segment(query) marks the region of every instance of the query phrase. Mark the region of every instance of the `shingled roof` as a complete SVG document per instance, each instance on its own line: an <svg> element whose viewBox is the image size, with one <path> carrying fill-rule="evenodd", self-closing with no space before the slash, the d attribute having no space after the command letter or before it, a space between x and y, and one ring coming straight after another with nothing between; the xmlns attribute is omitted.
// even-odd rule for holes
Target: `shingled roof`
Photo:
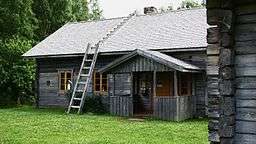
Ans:
<svg viewBox="0 0 256 144"><path fill-rule="evenodd" d="M173 11L159 14L149 15L139 15L132 18L106 39L99 49L100 53L117 52L128 52L137 49L164 50L173 50L184 49L188 50L192 48L204 48L207 46L206 35L208 26L206 20L206 9L193 9L191 10L187 10ZM31 57L50 56L73 55L83 54L88 43L95 44L117 25L121 23L124 18L116 18L97 21L69 23L65 25L27 52L22 56Z"/></svg>

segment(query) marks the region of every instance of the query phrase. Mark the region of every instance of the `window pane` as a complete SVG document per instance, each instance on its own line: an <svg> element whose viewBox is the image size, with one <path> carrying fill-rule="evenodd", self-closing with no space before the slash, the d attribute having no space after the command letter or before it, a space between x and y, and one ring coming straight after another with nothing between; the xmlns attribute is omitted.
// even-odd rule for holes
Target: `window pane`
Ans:
<svg viewBox="0 0 256 144"><path fill-rule="evenodd" d="M61 78L65 78L65 73L61 73Z"/></svg>
<svg viewBox="0 0 256 144"><path fill-rule="evenodd" d="M71 79L71 73L68 72L67 75L67 79Z"/></svg>
<svg viewBox="0 0 256 144"><path fill-rule="evenodd" d="M95 91L100 91L100 85L96 85L95 87Z"/></svg>
<svg viewBox="0 0 256 144"><path fill-rule="evenodd" d="M102 79L102 84L107 84L107 79Z"/></svg>

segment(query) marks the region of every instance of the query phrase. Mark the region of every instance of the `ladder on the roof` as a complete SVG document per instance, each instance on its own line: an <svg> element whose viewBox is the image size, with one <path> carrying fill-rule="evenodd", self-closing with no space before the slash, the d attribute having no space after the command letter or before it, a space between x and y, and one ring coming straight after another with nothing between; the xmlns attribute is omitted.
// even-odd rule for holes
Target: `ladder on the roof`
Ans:
<svg viewBox="0 0 256 144"><path fill-rule="evenodd" d="M73 109L77 110L77 112L79 115L82 111L85 99L87 92L88 86L92 77L94 67L96 62L99 49L99 45L98 44L93 47L91 47L89 43L88 43L80 69L75 85L73 90L72 95L68 109L67 113L70 113L71 109ZM90 52L90 50L94 50L93 54L89 54Z"/></svg>
<svg viewBox="0 0 256 144"><path fill-rule="evenodd" d="M135 12L131 14L127 17L122 20L119 24L110 31L109 31L107 35L102 38L94 47L91 47L89 43L88 45L82 62L80 69L75 85L73 90L72 95L68 109L67 113L70 113L71 109L75 109L78 110L77 112L79 115L82 111L84 104L85 99L87 92L88 86L92 77L93 71L97 58L99 50L99 46L108 38L118 29L123 25L130 19L134 16L136 16L136 10ZM91 55L89 55L90 49L94 49L94 53Z"/></svg>

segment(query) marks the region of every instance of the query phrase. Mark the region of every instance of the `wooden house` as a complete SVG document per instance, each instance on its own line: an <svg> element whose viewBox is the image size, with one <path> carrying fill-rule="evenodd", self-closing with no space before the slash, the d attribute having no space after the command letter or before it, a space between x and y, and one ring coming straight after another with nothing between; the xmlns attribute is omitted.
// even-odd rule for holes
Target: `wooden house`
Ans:
<svg viewBox="0 0 256 144"><path fill-rule="evenodd" d="M191 10L183 10L160 13L149 12L151 14L140 15L136 15L126 20L125 17L86 22L80 22L68 23L27 52L23 56L29 58L35 58L37 65L37 87L38 103L40 107L51 106L67 106L67 100L64 96L65 92L69 89L68 81L75 81L78 75L79 69L88 43L94 45L98 43L102 37L106 37L99 47L99 53L87 94L89 96L96 95L100 95L107 106L111 114L123 116L149 115L159 119L180 121L186 119L206 115L207 98L206 87L206 51L207 43L206 38L208 25L206 21L206 9L193 9Z"/></svg>

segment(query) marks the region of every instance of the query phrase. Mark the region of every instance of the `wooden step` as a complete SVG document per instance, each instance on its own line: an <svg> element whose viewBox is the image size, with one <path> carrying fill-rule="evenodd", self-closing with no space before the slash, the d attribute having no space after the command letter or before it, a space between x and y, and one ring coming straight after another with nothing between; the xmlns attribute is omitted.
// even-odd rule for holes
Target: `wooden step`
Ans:
<svg viewBox="0 0 256 144"><path fill-rule="evenodd" d="M74 98L74 100L82 100L82 98Z"/></svg>
<svg viewBox="0 0 256 144"><path fill-rule="evenodd" d="M83 90L76 90L76 92L83 92Z"/></svg>
<svg viewBox="0 0 256 144"><path fill-rule="evenodd" d="M94 60L92 59L87 59L84 61L88 62L92 62Z"/></svg>
<svg viewBox="0 0 256 144"><path fill-rule="evenodd" d="M74 108L79 109L81 107L79 106L71 106L71 108Z"/></svg>
<svg viewBox="0 0 256 144"><path fill-rule="evenodd" d="M83 69L90 69L90 67L83 67Z"/></svg>
<svg viewBox="0 0 256 144"><path fill-rule="evenodd" d="M81 74L82 77L88 77L90 75L88 74Z"/></svg>
<svg viewBox="0 0 256 144"><path fill-rule="evenodd" d="M85 82L78 82L78 84L85 85L87 83Z"/></svg>

